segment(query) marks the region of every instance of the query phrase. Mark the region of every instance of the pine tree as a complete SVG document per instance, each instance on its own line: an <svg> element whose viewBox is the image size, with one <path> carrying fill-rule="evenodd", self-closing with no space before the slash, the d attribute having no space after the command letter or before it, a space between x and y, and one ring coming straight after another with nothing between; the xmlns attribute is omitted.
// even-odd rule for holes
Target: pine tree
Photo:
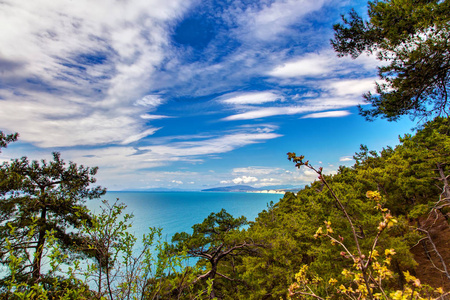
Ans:
<svg viewBox="0 0 450 300"><path fill-rule="evenodd" d="M386 62L379 69L380 82L376 87L376 94L368 93L364 96L367 103L372 105L372 109L364 109L360 106L360 113L369 120L379 116L392 120L397 120L400 116L405 115L427 119L436 115L447 116L449 112L450 64L450 1L428 0L378 0L369 2L368 15L368 21L364 20L353 10L349 13L349 18L343 16L343 23L334 25L335 37L332 41L332 45L339 56L351 55L354 59L363 53L376 54L379 60Z"/></svg>
<svg viewBox="0 0 450 300"><path fill-rule="evenodd" d="M67 165L61 158L59 153L53 153L52 161L30 161L25 157L3 163L0 167L0 259L2 264L8 264L8 258L11 253L21 261L19 273L21 280L36 282L42 281L42 263L47 238L49 234L55 237L60 247L67 252L76 249L75 245L80 243L84 240L77 230L83 222L89 221L90 217L88 211L83 209L86 199L99 198L107 191L100 187L89 188L89 186L97 181L93 176L97 173L97 168L83 167L71 162ZM13 141L17 136L6 137L2 134L2 142Z"/></svg>

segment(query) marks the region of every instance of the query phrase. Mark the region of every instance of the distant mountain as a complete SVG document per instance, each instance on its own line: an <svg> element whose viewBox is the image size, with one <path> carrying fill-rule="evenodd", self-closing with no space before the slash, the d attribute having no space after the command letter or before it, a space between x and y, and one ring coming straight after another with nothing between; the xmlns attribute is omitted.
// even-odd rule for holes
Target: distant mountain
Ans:
<svg viewBox="0 0 450 300"><path fill-rule="evenodd" d="M256 191L260 190L253 187L244 185L237 185L233 186L221 187L206 189L200 191L204 192L241 192Z"/></svg>

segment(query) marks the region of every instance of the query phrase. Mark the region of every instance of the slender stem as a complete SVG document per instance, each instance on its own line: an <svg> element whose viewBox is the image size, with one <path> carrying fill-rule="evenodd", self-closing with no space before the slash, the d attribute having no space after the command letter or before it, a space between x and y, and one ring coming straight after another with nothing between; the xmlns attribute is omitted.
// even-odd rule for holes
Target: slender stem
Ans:
<svg viewBox="0 0 450 300"><path fill-rule="evenodd" d="M320 172L311 167L314 171L315 171L320 175L320 179L326 186L340 207L344 214L351 227L352 233L354 238L358 253L359 259L360 259L361 269L363 276L364 281L369 295L369 299L373 299L373 297L369 282L369 279L367 275L367 266L363 263L362 258L362 254L358 239L354 225L352 221L345 208L328 183L325 179Z"/></svg>

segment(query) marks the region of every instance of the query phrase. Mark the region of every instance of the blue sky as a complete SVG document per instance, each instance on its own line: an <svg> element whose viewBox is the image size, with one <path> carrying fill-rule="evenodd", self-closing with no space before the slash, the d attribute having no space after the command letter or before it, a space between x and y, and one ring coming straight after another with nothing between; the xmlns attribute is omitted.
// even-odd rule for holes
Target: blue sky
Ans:
<svg viewBox="0 0 450 300"><path fill-rule="evenodd" d="M363 143L376 150L397 143L397 136L409 132L415 124L408 119L393 123L382 120L367 122L359 115L356 106L362 103L362 94L373 89L377 76L376 67L379 62L373 57L363 56L355 60L337 57L328 41L333 37L332 24L340 21L340 15L354 8L364 15L367 1L317 0L285 0L261 1L118 0L78 1L31 0L19 1L7 0L0 2L0 129L7 133L19 132L21 141L11 145L0 154L0 160L7 160L25 155L33 159L50 158L53 151L59 151L65 160L89 166L99 166L98 183L111 190L146 189L161 187L191 190L245 183L257 187L284 185L299 186L314 180L315 176L306 170L295 170L285 154L290 151L305 155L314 164L331 174L340 165L352 165L351 157Z"/></svg>

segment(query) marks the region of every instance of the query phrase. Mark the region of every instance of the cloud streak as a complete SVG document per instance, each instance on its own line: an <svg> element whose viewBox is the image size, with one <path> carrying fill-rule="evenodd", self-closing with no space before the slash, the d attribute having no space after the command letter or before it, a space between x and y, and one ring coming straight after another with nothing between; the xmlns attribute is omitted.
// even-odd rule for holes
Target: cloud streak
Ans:
<svg viewBox="0 0 450 300"><path fill-rule="evenodd" d="M321 0L312 1L312 0L289 0L285 1L262 2L260 6L251 6L247 8L244 14L240 13L236 13L236 18L239 25L237 32L240 37L245 40L255 41L271 41L280 37L290 30L292 25L300 22L300 20L312 12L319 10L327 1ZM239 12L238 8L235 12Z"/></svg>
<svg viewBox="0 0 450 300"><path fill-rule="evenodd" d="M277 65L266 73L271 77L267 80L279 84L285 94L279 93L284 101L275 106L269 101L259 103L261 107L245 106L236 106L238 113L225 117L221 120L227 121L248 120L284 115L309 114L302 118L343 117L350 114L342 111L326 112L332 110L336 110L364 104L362 96L365 92L374 90L376 80L373 76L365 77L368 70L373 67L373 58L366 58L355 61L348 58L337 60L331 50L323 50L317 52L307 53L295 58L291 58ZM358 78L344 78L350 71L354 70ZM291 93L297 89L299 93ZM238 102L231 98L230 102ZM283 88L288 85L291 89ZM302 92L306 88L308 92Z"/></svg>
<svg viewBox="0 0 450 300"><path fill-rule="evenodd" d="M349 111L342 110L340 111L332 111L317 113L309 114L302 117L303 119L312 118L326 118L343 117L347 116L351 114Z"/></svg>
<svg viewBox="0 0 450 300"><path fill-rule="evenodd" d="M221 96L217 100L225 104L234 105L243 105L247 104L250 105L254 105L283 100L283 97L278 94L274 92L268 91L263 92L254 92L236 93L232 93Z"/></svg>

